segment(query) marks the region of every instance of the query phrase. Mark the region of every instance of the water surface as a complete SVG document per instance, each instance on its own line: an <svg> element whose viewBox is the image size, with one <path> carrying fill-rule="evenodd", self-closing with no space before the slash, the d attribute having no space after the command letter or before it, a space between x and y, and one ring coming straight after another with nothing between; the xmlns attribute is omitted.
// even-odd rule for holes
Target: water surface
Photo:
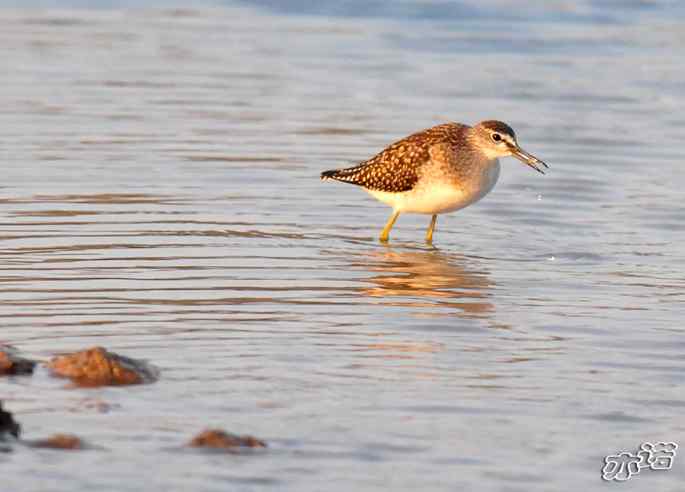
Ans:
<svg viewBox="0 0 685 492"><path fill-rule="evenodd" d="M86 11L83 4L38 3L44 8L1 9L0 55L4 61L0 142L3 179L0 189L0 339L37 358L96 345L153 362L163 371L159 383L143 387L69 390L40 370L33 378L0 379L0 397L23 425L26 439L67 431L103 447L99 450L63 454L17 447L0 457L6 490L140 490L141 472L150 490L465 490L502 491L605 490L600 473L604 455L634 450L644 441L675 441L685 447L683 305L685 301L681 146L685 126L682 81L683 8L670 2L552 2L522 9L506 1L444 3L408 1L395 4L263 2L126 10L106 1ZM402 215L386 247L375 240L390 211L351 185L318 181L319 171L361 161L407 133L450 120L472 123L493 117L510 122L523 146L552 165L547 177L507 159L497 188L479 204L439 219L434 249L421 242L429 217ZM206 455L180 447L208 425L256 435L270 443L269 452L247 456ZM620 487L626 490L682 490L685 458L678 457L672 471L645 471Z"/></svg>

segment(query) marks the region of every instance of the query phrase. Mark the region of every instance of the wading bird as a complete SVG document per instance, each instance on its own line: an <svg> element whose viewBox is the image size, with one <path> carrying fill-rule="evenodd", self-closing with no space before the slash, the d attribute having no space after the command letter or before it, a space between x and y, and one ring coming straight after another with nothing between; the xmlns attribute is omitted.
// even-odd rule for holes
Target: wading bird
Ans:
<svg viewBox="0 0 685 492"><path fill-rule="evenodd" d="M426 235L426 241L431 244L438 214L448 213L465 207L479 200L492 190L498 179L500 171L499 157L513 156L544 175L541 166L548 167L543 161L521 149L517 142L514 130L502 121L488 120L471 127L460 123L449 123L436 126L411 135L391 145L370 159L350 168L325 171L320 175L323 180L331 179L359 185L377 199L393 208L393 212L381 233L380 240L385 243L393 226L400 213L416 213L432 215Z"/></svg>

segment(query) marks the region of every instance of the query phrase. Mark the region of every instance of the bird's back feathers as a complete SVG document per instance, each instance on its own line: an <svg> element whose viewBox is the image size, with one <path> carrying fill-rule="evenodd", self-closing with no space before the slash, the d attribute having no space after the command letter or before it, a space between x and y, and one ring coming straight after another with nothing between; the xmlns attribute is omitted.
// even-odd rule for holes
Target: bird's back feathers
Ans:
<svg viewBox="0 0 685 492"><path fill-rule="evenodd" d="M412 190L421 177L422 170L431 160L430 148L437 144L447 143L451 145L459 145L463 140L468 126L455 123L446 123L418 132L394 143L370 159L350 168L325 171L320 175L323 180L331 179L361 186L369 190L397 193Z"/></svg>

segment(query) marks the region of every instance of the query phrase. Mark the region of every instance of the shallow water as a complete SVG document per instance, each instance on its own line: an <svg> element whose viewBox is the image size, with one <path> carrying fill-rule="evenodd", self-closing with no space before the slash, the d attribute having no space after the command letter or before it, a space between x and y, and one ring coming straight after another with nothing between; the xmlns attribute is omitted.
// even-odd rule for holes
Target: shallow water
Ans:
<svg viewBox="0 0 685 492"><path fill-rule="evenodd" d="M133 10L58 8L1 10L0 55L4 61L0 142L3 178L0 190L0 340L35 358L97 345L154 363L163 373L157 384L130 388L68 389L41 370L32 378L0 379L0 397L33 439L57 432L75 433L101 449L73 454L16 447L0 456L5 490L140 490L142 473L149 490L419 490L539 491L608 488L600 478L604 455L634 450L645 440L685 443L683 306L685 301L682 172L684 8L672 2L547 2L544 7L518 9L513 2L402 3L264 3ZM401 216L386 247L375 240L390 211L353 186L318 181L319 171L358 162L412 131L450 120L473 123L491 117L510 122L524 147L552 165L545 177L507 158L498 187L479 204L439 219L434 249L421 243L428 216ZM268 452L243 456L197 453L180 446L208 425L268 440ZM685 458L678 456L671 471L644 471L620 487L624 490L682 491Z"/></svg>

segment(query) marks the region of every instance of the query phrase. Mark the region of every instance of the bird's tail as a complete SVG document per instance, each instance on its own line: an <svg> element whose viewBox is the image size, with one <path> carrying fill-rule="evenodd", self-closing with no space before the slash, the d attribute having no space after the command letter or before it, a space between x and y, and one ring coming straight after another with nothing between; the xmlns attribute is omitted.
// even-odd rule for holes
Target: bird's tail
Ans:
<svg viewBox="0 0 685 492"><path fill-rule="evenodd" d="M361 184L357 179L363 166L354 166L354 167L330 170L321 173L321 180L333 180L345 182L355 184Z"/></svg>
<svg viewBox="0 0 685 492"><path fill-rule="evenodd" d="M321 173L321 180L326 180L335 179L340 170L328 170Z"/></svg>

